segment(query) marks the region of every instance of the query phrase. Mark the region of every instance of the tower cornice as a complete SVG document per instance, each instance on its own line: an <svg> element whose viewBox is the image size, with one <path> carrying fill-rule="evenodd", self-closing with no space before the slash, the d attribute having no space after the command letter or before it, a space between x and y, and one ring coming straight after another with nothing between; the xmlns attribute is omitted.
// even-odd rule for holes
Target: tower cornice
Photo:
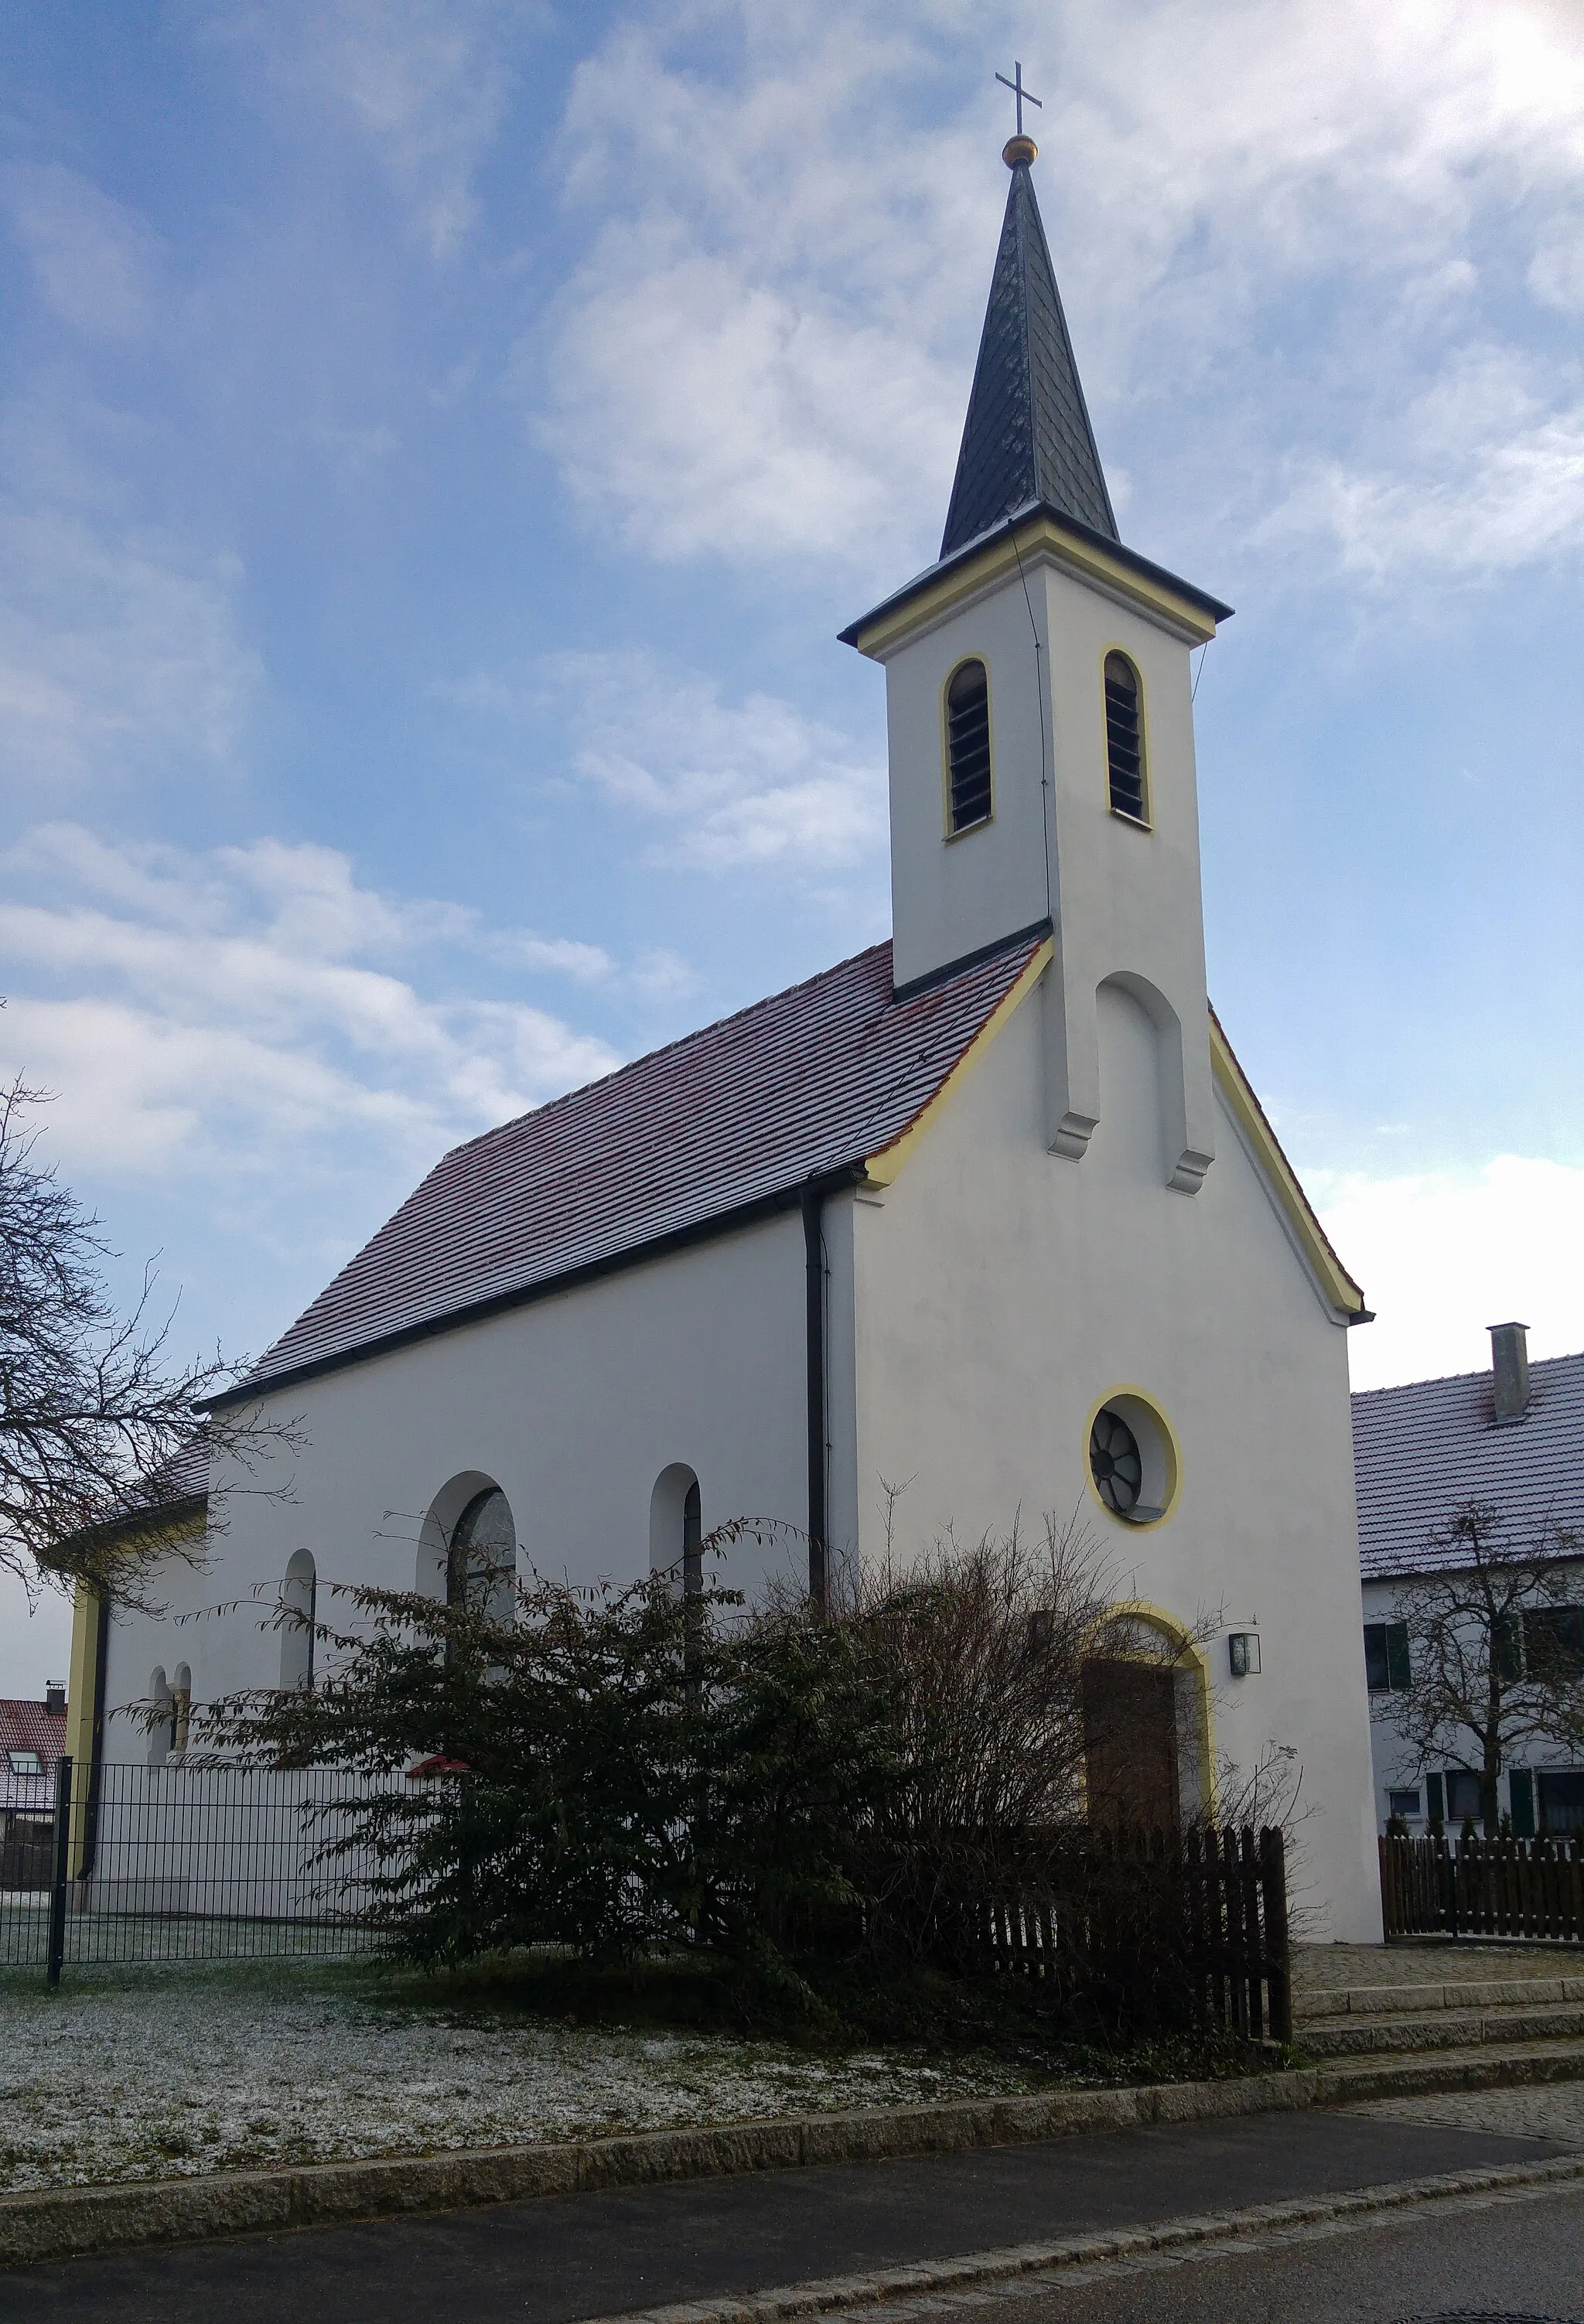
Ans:
<svg viewBox="0 0 1584 2324"><path fill-rule="evenodd" d="M1194 646L1208 641L1233 608L1111 539L1095 532L1047 503L1026 508L926 570L839 633L840 641L882 662L898 644L953 612L981 592L998 586L1022 566L1045 559L1140 612L1183 641Z"/></svg>

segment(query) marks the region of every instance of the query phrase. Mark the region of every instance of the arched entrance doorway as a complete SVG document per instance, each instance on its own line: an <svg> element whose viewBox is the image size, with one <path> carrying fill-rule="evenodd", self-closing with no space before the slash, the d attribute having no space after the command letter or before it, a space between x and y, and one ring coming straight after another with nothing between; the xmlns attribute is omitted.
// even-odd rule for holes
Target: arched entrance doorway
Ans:
<svg viewBox="0 0 1584 2324"><path fill-rule="evenodd" d="M1082 1673L1087 1808L1091 1823L1178 1833L1183 1821L1213 1805L1213 1753L1206 1665L1202 1655L1185 1630L1160 1609L1133 1604L1113 1609L1098 1630Z"/></svg>

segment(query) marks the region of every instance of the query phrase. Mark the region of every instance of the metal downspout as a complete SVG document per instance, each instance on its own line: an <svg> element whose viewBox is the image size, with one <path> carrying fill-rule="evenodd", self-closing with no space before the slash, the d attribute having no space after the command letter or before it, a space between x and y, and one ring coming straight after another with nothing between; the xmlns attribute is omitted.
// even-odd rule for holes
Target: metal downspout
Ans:
<svg viewBox="0 0 1584 2324"><path fill-rule="evenodd" d="M808 1579L809 1598L817 1613L824 1610L827 1600L826 1534L827 1530L825 1448L826 1426L824 1359L825 1299L823 1240L823 1210L827 1190L811 1181L803 1187L800 1196L805 1243Z"/></svg>

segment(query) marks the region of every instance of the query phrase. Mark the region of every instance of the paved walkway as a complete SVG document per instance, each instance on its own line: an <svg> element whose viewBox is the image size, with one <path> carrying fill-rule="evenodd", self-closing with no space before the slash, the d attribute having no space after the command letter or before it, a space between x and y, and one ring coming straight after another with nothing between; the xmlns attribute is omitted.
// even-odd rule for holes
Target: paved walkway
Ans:
<svg viewBox="0 0 1584 2324"><path fill-rule="evenodd" d="M1369 2101L1347 2109L1349 2114L1364 2118L1547 2141L1565 2149L1584 2150L1584 2080L1467 2092L1444 2092L1419 2098Z"/></svg>
<svg viewBox="0 0 1584 2324"><path fill-rule="evenodd" d="M1549 2155L1559 2148L1536 2138L1337 2113L1303 2113L1121 2133L952 2156L756 2175L549 2200L456 2214L51 2264L0 2275L0 2313L40 2324L168 2324L171 2316L208 2315L238 2324L379 2324L413 2316L435 2324L553 2324L907 2263Z"/></svg>
<svg viewBox="0 0 1584 2324"><path fill-rule="evenodd" d="M1488 1982L1580 1975L1584 1970L1584 1949L1574 1947L1460 1942L1396 1943L1375 1947L1345 1944L1306 1946L1296 1949L1294 1968L1294 1995L1301 2010L1307 2000L1317 2010L1326 1991L1352 1987Z"/></svg>

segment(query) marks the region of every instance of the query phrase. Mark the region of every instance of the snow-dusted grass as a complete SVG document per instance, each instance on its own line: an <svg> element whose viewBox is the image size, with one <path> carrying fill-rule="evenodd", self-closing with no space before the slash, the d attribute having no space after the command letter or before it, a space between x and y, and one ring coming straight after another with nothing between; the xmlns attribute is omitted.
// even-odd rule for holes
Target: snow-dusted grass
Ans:
<svg viewBox="0 0 1584 2324"><path fill-rule="evenodd" d="M1035 2079L991 2058L936 2058L902 2048L816 2053L771 2041L563 2025L501 2008L449 2002L386 1984L362 1966L188 1963L161 1968L78 1972L53 1996L41 1989L38 1972L0 1972L0 2189L105 2183L337 2158L410 2154L1015 2090Z"/></svg>

